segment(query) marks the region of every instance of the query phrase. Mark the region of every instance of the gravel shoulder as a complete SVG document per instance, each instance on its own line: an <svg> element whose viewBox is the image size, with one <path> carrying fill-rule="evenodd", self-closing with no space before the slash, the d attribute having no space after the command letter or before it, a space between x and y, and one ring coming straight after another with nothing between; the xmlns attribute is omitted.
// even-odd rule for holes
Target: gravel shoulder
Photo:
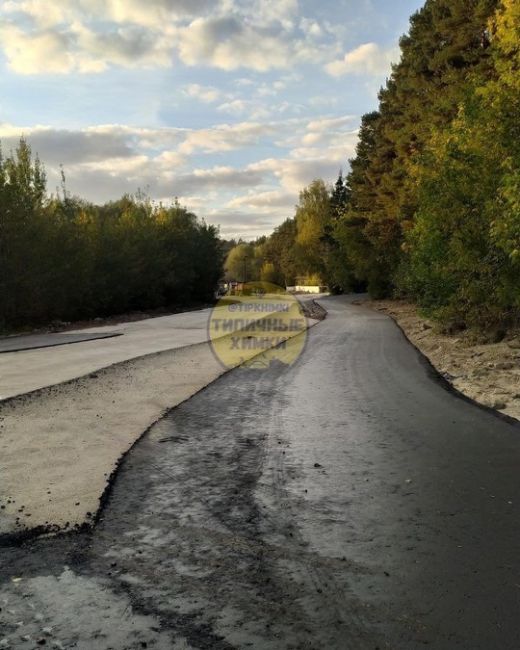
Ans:
<svg viewBox="0 0 520 650"><path fill-rule="evenodd" d="M207 343L185 348L157 353L102 369L81 378L8 400L0 405L0 448L2 483L0 497L0 534L12 533L41 528L54 530L76 526L92 519L99 508L99 501L120 458L133 444L137 438L168 409L184 401L223 373L224 369L213 356Z"/></svg>
<svg viewBox="0 0 520 650"><path fill-rule="evenodd" d="M393 318L408 338L428 359L440 374L459 392L484 406L492 408L516 419L520 419L520 337L509 337L498 343L475 343L471 333L462 332L456 335L447 335L440 333L435 323L421 316L415 306L409 303L400 301L382 301L360 300L359 304L377 311L382 312Z"/></svg>

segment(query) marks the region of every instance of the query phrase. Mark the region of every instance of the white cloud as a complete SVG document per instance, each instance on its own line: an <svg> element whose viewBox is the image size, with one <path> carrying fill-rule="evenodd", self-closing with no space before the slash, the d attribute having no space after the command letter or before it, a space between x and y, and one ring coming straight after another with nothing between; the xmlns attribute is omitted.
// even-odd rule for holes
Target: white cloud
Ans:
<svg viewBox="0 0 520 650"><path fill-rule="evenodd" d="M232 126L221 125L211 129L194 130L160 129L142 129L116 125L105 125L76 131L56 129L42 126L29 128L16 127L11 125L0 125L0 141L5 152L15 149L22 134L26 138L34 153L39 155L48 168L51 188L56 184L58 166L63 164L73 191L80 193L92 200L102 201L115 198L125 192L134 191L139 187L150 187L155 196L195 194L211 189L254 187L262 182L264 172L247 167L237 169L229 166L197 167L187 172L188 154L200 147L211 152L231 149L247 145L273 129L259 124L245 123ZM174 149L167 149L168 145L177 142L178 146Z"/></svg>
<svg viewBox="0 0 520 650"><path fill-rule="evenodd" d="M302 30L307 34L312 37L321 37L324 33L322 28L319 23L314 20L308 19L303 17L300 22L300 26Z"/></svg>
<svg viewBox="0 0 520 650"><path fill-rule="evenodd" d="M194 153L213 154L254 146L264 139L272 137L296 122L290 120L285 122L262 123L258 122L241 122L233 124L222 124L212 127L197 129L182 129L170 127L154 128L143 128L114 124L100 125L77 130L59 129L46 126L23 127L0 123L0 140L5 150L15 149L22 134L26 137L34 152L39 154L42 159L52 164L99 160L110 158L131 156L138 152L151 150L159 159L168 162L184 161L186 157Z"/></svg>
<svg viewBox="0 0 520 650"><path fill-rule="evenodd" d="M322 153L317 157L325 156L331 147L342 147L347 154L351 154L351 143L357 141L358 118L348 115L335 117L320 117L301 124L301 128L294 129L290 135L284 134L285 138L277 142L278 146L297 150L301 157L303 149L312 147L316 152L320 149ZM313 152L310 156L315 157Z"/></svg>
<svg viewBox="0 0 520 650"><path fill-rule="evenodd" d="M249 87L255 85L255 83L252 79L243 77L237 79L235 79L233 83L237 86L240 87Z"/></svg>
<svg viewBox="0 0 520 650"><path fill-rule="evenodd" d="M185 194L178 198L181 204L187 207L191 210L199 213L200 214L207 214L210 209L212 204L214 204L217 199L217 192L208 190L204 196ZM171 196L166 196L164 197L159 197L158 201L162 201L165 205L171 198Z"/></svg>
<svg viewBox="0 0 520 650"><path fill-rule="evenodd" d="M149 162L148 156L142 155L134 155L127 157L111 157L93 162L86 162L82 161L80 165L74 165L68 168L74 172L78 168L82 173L89 172L104 172L114 177L118 177L122 175L133 175L141 173L142 171Z"/></svg>
<svg viewBox="0 0 520 650"><path fill-rule="evenodd" d="M235 99L225 103L218 106L217 109L218 111L228 113L234 115L240 115L246 112L251 103L249 101L242 99Z"/></svg>
<svg viewBox="0 0 520 650"><path fill-rule="evenodd" d="M14 25L7 24L0 27L0 36L2 47L11 67L15 72L24 74L59 73L69 73L74 67L74 59L69 52L69 36L53 30L42 30L28 34Z"/></svg>
<svg viewBox="0 0 520 650"><path fill-rule="evenodd" d="M249 168L243 169L238 169L227 166L219 166L208 169L196 169L192 172L183 178L192 180L197 184L201 183L205 187L211 186L218 187L227 186L225 187L249 186L259 184L262 180L262 176L260 172Z"/></svg>
<svg viewBox="0 0 520 650"><path fill-rule="evenodd" d="M1 45L12 70L24 74L63 73L77 72L84 73L102 72L110 66L139 67L171 66L176 56L188 66L205 65L229 71L241 68L262 72L274 69L289 69L299 62L320 64L338 53L338 45L330 43L330 31L317 20L299 17L298 0L194 0L95 0L63 0L52 4L44 0L9 0L0 5L0 19L3 23Z"/></svg>
<svg viewBox="0 0 520 650"><path fill-rule="evenodd" d="M156 28L162 28L175 20L204 13L211 9L219 6L219 0L148 0L144 2L140 0L61 0L57 2L50 2L46 0L9 0L4 2L2 8L5 13L13 15L20 14L28 16L40 27L72 22L81 19L120 24L132 24Z"/></svg>
<svg viewBox="0 0 520 650"><path fill-rule="evenodd" d="M148 0L144 2L140 0L90 0L90 4L94 6L98 13L104 13L114 21L123 23L132 22L138 24L159 27L175 18L197 15L207 11L219 3L214 0Z"/></svg>
<svg viewBox="0 0 520 650"><path fill-rule="evenodd" d="M231 208L222 208L207 212L206 216L209 222L220 225L220 232L222 236L230 238L235 237L240 237L244 239L254 239L260 236L271 233L276 226L287 216L285 212L281 212L266 214L260 212L256 212L235 210Z"/></svg>
<svg viewBox="0 0 520 650"><path fill-rule="evenodd" d="M8 0L2 4L2 11L7 15L14 15L21 14L31 18L39 28L43 28L59 24L70 18L72 14L70 4L70 0L63 0L60 2L47 2L40 0Z"/></svg>
<svg viewBox="0 0 520 650"><path fill-rule="evenodd" d="M167 201L177 196L189 207L208 217L212 223L223 223L223 234L265 234L285 218L292 215L300 190L314 179L320 177L332 182L354 150L356 139L353 116L329 116L312 119L296 118L270 122L240 122L236 124L222 124L202 129L144 128L115 124L98 125L77 130L58 129L45 126L25 128L0 123L0 139L5 151L15 147L22 132L47 166L50 191L59 184L59 164L64 163L68 190L96 203L111 200L142 187L152 198ZM251 163L215 164L222 152L244 149L253 157L258 145L276 147L278 138L288 151L280 158L266 158Z"/></svg>
<svg viewBox="0 0 520 650"><path fill-rule="evenodd" d="M105 69L108 64L126 67L133 67L137 65L141 67L151 67L168 66L171 59L171 47L164 37L159 36L139 26L125 26L109 31L97 32L80 25L74 25L70 32L76 36L75 45L77 49L81 68L81 61L87 60L92 63L94 71Z"/></svg>
<svg viewBox="0 0 520 650"><path fill-rule="evenodd" d="M224 166L205 168L198 168L188 171L165 165L164 160L146 156L136 156L129 159L104 161L70 166L65 169L68 187L73 192L92 200L99 202L115 199L126 193L134 193L139 188L144 189L155 199L171 200L174 196L181 197L188 207L193 207L186 197L193 196L203 197L212 192L221 193L242 191L247 188L255 187L262 184L264 176L263 172L247 168L241 169ZM58 179L57 173L52 169L50 186L51 190Z"/></svg>
<svg viewBox="0 0 520 650"><path fill-rule="evenodd" d="M317 162L332 162L337 161L333 164L338 168L344 168L345 164L348 159L352 158L355 152L358 137L355 133L350 142L341 143L340 145L329 144L329 146L318 146L314 147L310 146L294 148L290 153L291 158L298 160L305 160Z"/></svg>
<svg viewBox="0 0 520 650"><path fill-rule="evenodd" d="M177 168L183 167L187 161L187 157L177 151L165 151L158 155L155 160L159 166L166 169Z"/></svg>
<svg viewBox="0 0 520 650"><path fill-rule="evenodd" d="M189 131L179 149L182 154L191 154L196 151L201 151L207 153L223 152L241 148L255 144L259 142L261 138L273 133L274 129L273 125L254 122L245 122L232 125L225 124L210 128Z"/></svg>
<svg viewBox="0 0 520 650"><path fill-rule="evenodd" d="M238 208L247 208L261 210L267 213L271 212L273 208L293 208L295 201L295 197L294 193L281 190L273 190L261 192L251 192L245 195L234 198L226 206L233 209Z"/></svg>
<svg viewBox="0 0 520 650"><path fill-rule="evenodd" d="M205 103L213 103L217 101L221 96L221 92L217 89L213 87L209 86L205 86L197 84L190 84L185 86L183 90L186 95L193 98L197 99Z"/></svg>
<svg viewBox="0 0 520 650"><path fill-rule="evenodd" d="M252 12L259 17L262 22L269 23L277 22L281 24L287 29L291 29L293 26L299 10L299 4L298 0L276 0L274 3L273 0L257 0Z"/></svg>
<svg viewBox="0 0 520 650"><path fill-rule="evenodd" d="M271 114L272 111L268 109L260 103L256 101L240 99L235 99L225 103L217 107L217 110L231 115L238 116L247 115L247 119L258 120L268 118Z"/></svg>
<svg viewBox="0 0 520 650"><path fill-rule="evenodd" d="M391 69L391 63L398 58L398 51L393 48L389 50L384 50L375 43L366 43L349 52L346 53L343 59L334 61L325 66L326 71L331 75L336 77L348 74L361 75L371 75L375 76L389 73Z"/></svg>
<svg viewBox="0 0 520 650"><path fill-rule="evenodd" d="M14 150L17 146L22 135L26 137L34 153L37 153L44 162L50 165L73 164L84 162L102 161L115 158L125 158L135 155L135 150L127 136L117 129L87 129L80 131L63 130L40 126L30 128L16 127L4 124L0 126L0 138L4 152Z"/></svg>
<svg viewBox="0 0 520 650"><path fill-rule="evenodd" d="M193 66L203 64L229 71L238 69L243 67L262 72L275 68L285 68L290 66L293 56L287 39L283 39L280 30L271 30L255 26L235 16L230 15L195 19L186 27L178 31L180 59L187 65Z"/></svg>
<svg viewBox="0 0 520 650"><path fill-rule="evenodd" d="M357 120L357 116L348 115L335 117L328 117L316 119L308 123L307 130L311 132L319 132L337 130L344 127L351 127Z"/></svg>
<svg viewBox="0 0 520 650"><path fill-rule="evenodd" d="M0 27L1 44L11 69L20 74L43 74L56 73L61 74L76 71L83 73L98 73L104 71L108 65L116 65L124 67L156 67L169 65L171 57L170 47L163 37L158 37L139 27L122 27L109 32L95 32L77 22L66 29L55 27L25 31L13 24L8 23Z"/></svg>
<svg viewBox="0 0 520 650"><path fill-rule="evenodd" d="M308 102L309 105L314 108L329 108L338 105L339 101L339 97L329 96L314 96L309 99Z"/></svg>
<svg viewBox="0 0 520 650"><path fill-rule="evenodd" d="M333 178L337 171L337 164L335 161L311 160L298 160L270 158L251 164L248 169L259 172L268 173L274 175L281 185L286 191L291 192L297 197L299 191L313 180L317 178Z"/></svg>

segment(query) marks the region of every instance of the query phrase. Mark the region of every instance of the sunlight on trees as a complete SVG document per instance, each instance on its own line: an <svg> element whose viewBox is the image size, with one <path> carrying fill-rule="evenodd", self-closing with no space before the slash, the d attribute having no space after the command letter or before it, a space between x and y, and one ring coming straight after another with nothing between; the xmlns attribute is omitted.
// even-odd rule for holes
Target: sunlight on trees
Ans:
<svg viewBox="0 0 520 650"><path fill-rule="evenodd" d="M54 320L72 320L175 305L185 305L211 300L221 275L222 255L217 229L203 222L176 202L170 207L154 204L142 196L124 198L101 206L92 205L63 191L60 196L47 197L45 173L38 159L32 160L30 148L22 138L17 152L0 161L0 328L7 329L48 323Z"/></svg>

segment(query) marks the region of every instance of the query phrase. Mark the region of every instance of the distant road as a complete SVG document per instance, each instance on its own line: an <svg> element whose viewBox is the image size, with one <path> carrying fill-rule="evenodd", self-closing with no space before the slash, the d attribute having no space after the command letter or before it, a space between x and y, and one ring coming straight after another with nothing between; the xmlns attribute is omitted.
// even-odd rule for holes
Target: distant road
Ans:
<svg viewBox="0 0 520 650"><path fill-rule="evenodd" d="M0 400L80 377L113 364L161 351L181 348L208 341L208 322L212 309L208 308L168 316L152 318L132 322L73 330L62 333L41 334L0 339L0 367ZM15 347L15 340L20 341L20 347L27 344L26 338L31 338L31 345L40 344L41 348L23 350L19 352L6 352L1 350ZM301 302L321 296L297 295ZM75 334L78 342L71 342Z"/></svg>
<svg viewBox="0 0 520 650"><path fill-rule="evenodd" d="M79 335L119 333L123 335L112 338L96 339L67 345L0 354L0 398L5 398L76 378L116 363L163 350L179 348L207 341L207 326L210 309L195 311L115 325L110 325L77 330ZM61 339L64 334L39 335L43 343ZM67 335L76 333L70 330Z"/></svg>
<svg viewBox="0 0 520 650"><path fill-rule="evenodd" d="M439 650L517 650L520 646L520 478L520 429L446 391L389 317L349 304L349 297L322 299L330 316L310 331L306 351L293 367L274 366L264 371L241 369L228 373L159 422L126 458L96 531L59 540L42 540L26 548L4 548L0 577L0 597L9 603L0 635L38 634L37 625L48 627L64 647L75 641L79 647L258 649L416 650L423 647ZM34 610L43 615L42 624L32 620Z"/></svg>

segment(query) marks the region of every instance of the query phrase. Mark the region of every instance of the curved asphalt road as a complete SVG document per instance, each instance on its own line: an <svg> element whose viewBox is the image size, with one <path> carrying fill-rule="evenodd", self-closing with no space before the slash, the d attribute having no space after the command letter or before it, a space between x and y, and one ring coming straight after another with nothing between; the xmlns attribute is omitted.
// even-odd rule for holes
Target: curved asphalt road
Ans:
<svg viewBox="0 0 520 650"><path fill-rule="evenodd" d="M448 392L389 318L349 304L349 298L323 299L330 317L310 331L307 349L294 366L233 371L176 409L150 431L126 458L95 531L0 550L0 647L34 648L40 645L83 648L348 649L518 650L520 639L520 429Z"/></svg>

